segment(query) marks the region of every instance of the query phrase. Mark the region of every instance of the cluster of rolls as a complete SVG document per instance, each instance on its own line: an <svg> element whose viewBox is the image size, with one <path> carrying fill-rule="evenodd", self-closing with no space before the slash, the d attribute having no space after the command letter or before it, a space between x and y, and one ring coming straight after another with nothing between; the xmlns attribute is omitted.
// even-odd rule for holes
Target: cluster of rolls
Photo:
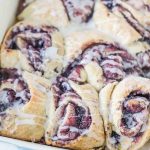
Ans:
<svg viewBox="0 0 150 150"><path fill-rule="evenodd" d="M143 148L150 138L150 37L150 0L144 0L139 1L133 0L34 0L30 3L23 3L20 7L22 10L18 17L18 23L11 27L6 34L1 46L0 57L1 64L0 75L0 135L13 138L40 143L53 146L72 149L99 149L120 150L137 150Z"/></svg>

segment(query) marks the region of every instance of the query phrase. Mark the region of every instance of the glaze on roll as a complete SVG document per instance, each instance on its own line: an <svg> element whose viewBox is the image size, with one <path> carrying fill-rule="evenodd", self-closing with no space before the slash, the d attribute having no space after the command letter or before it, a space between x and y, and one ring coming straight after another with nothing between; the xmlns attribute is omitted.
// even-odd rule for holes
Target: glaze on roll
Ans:
<svg viewBox="0 0 150 150"><path fill-rule="evenodd" d="M107 134L106 141L107 139L107 147L110 149L115 149L113 150L120 149L127 150L140 149L148 140L150 136L150 131L149 127L150 123L149 115L150 99L150 85L149 87L150 80L145 78L132 76L126 78L117 84L118 83L109 84L101 90L100 95L100 110L102 114L104 120L105 130Z"/></svg>
<svg viewBox="0 0 150 150"><path fill-rule="evenodd" d="M6 60L2 59L2 67L13 67L18 68L29 71L30 72L36 72L45 77L48 78L52 77L52 76L57 74L62 66L62 60L61 60L64 53L63 44L63 39L61 35L58 31L58 29L53 26L42 25L38 25L33 23L22 22L17 24L9 30L3 42L2 47L1 53L2 57L6 57ZM11 60L11 63L7 62Z"/></svg>

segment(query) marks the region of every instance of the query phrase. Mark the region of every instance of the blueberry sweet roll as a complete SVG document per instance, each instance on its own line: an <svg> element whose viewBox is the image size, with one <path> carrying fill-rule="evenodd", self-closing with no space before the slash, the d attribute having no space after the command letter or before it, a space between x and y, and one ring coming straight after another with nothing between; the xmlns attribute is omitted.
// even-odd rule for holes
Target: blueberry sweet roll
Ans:
<svg viewBox="0 0 150 150"><path fill-rule="evenodd" d="M8 32L2 44L1 51L1 66L4 67L12 67L19 68L23 70L26 70L33 73L36 73L47 78L53 77L55 75L60 72L60 70L62 66L62 58L64 53L64 49L63 38L58 29L53 26L50 26L26 22L20 22L13 26Z"/></svg>
<svg viewBox="0 0 150 150"><path fill-rule="evenodd" d="M46 103L48 99L48 96L46 92L50 87L46 79L41 78L31 74L27 72L22 72L14 68L4 68L0 69L0 84L1 82L0 91L0 135L29 141L39 141L44 135L45 128L44 126L46 118Z"/></svg>
<svg viewBox="0 0 150 150"><path fill-rule="evenodd" d="M137 60L136 57L132 56L129 52L123 49L117 44L104 38L104 36L100 35L96 35L95 33L85 32L86 33L82 32L83 33L78 33L72 34L68 36L67 41L69 40L71 41L66 43L66 54L68 58L69 62L68 69L67 67L68 78L79 75L80 77L84 76L88 82L98 90L99 90L106 84L111 82L120 81L127 76L132 75L139 76L143 76L143 74L142 70L139 65ZM76 40L77 36L82 36L82 40ZM87 33L90 36L86 37ZM75 55L78 53L78 56ZM72 44L72 49L71 47Z"/></svg>
<svg viewBox="0 0 150 150"><path fill-rule="evenodd" d="M50 110L51 110L50 114L50 118L47 129L46 136L46 143L55 146L68 148L73 149L85 149L102 148L104 143L105 136L104 135L103 123L99 112L98 105L98 94L94 88L89 84L88 83L82 84L81 85L74 81L69 80L66 78L62 77L58 77L56 81L52 86L52 94L51 105Z"/></svg>
<svg viewBox="0 0 150 150"><path fill-rule="evenodd" d="M100 95L100 110L103 117L105 127L106 135L107 147L111 150L135 150L139 149L149 140L150 136L150 119L149 115L150 99L150 80L145 78L139 77L135 77L131 76L126 78L117 84L118 83L109 84L101 90Z"/></svg>

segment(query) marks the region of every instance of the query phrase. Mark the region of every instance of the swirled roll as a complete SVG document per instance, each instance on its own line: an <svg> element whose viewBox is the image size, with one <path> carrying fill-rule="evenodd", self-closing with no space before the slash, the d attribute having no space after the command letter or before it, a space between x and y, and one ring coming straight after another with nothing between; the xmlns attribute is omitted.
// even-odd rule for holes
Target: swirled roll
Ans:
<svg viewBox="0 0 150 150"><path fill-rule="evenodd" d="M110 150L121 150L135 150L139 149L149 140L150 136L150 119L149 115L150 99L150 80L145 78L132 76L126 78L120 82L118 83L109 84L104 88L101 90L100 95L100 110L103 117L105 127L107 146Z"/></svg>
<svg viewBox="0 0 150 150"><path fill-rule="evenodd" d="M1 51L1 65L3 68L8 67L12 67L21 69L26 70L30 72L39 74L47 78L53 77L55 75L59 73L62 67L62 58L64 53L64 49L63 38L59 31L56 27L52 26L48 26L41 23L41 24L34 23L28 22L20 22L15 25L8 31L4 40L2 44Z"/></svg>
<svg viewBox="0 0 150 150"><path fill-rule="evenodd" d="M79 82L83 82L87 81L98 90L99 90L105 85L108 83L116 81L120 81L127 76L132 75L139 76L143 76L143 73L135 56L131 55L128 51L120 47L119 45L102 35L92 31L84 31L82 32L75 32L69 35L66 39L66 55L68 60L69 66L65 69L68 70L64 74L70 79L75 80ZM80 81L81 79L79 78L83 78L86 81Z"/></svg>
<svg viewBox="0 0 150 150"><path fill-rule="evenodd" d="M150 31L149 27L150 19L150 1L148 0L142 0L138 1L134 0L98 0L95 9L94 19L95 23L99 29L100 30L105 33L109 36L111 37L121 44L122 46L129 47L129 50L133 53L136 51L144 51L149 49L150 47Z"/></svg>
<svg viewBox="0 0 150 150"><path fill-rule="evenodd" d="M0 135L29 141L38 141L44 136L45 130L45 126L44 126L46 119L46 104L48 100L48 97L47 92L50 87L48 83L50 82L45 79L36 76L27 72L22 72L14 68L4 68L0 69L0 84L1 82L0 91Z"/></svg>
<svg viewBox="0 0 150 150"><path fill-rule="evenodd" d="M101 118L98 107L98 94L94 88L89 84L88 83L79 85L79 84L64 77L58 77L55 83L53 83L52 88L52 96L51 100L50 115L49 113L50 118L49 122L47 126L46 139L46 143L55 146L68 148L73 149L87 149L102 148L104 145L105 138L102 119Z"/></svg>

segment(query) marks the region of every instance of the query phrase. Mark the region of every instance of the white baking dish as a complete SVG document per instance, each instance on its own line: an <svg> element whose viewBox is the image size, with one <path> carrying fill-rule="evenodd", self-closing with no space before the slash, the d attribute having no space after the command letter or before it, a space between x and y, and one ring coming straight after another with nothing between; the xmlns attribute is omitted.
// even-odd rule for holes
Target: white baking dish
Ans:
<svg viewBox="0 0 150 150"><path fill-rule="evenodd" d="M15 19L17 9L19 1L20 0L0 0L0 44L2 40L6 31L13 23ZM63 150L63 149L50 146L48 146L40 144L29 142L19 140L5 137L1 137L0 135L0 141L10 143L21 147L28 148L35 150ZM141 150L150 150L150 142L146 144Z"/></svg>

